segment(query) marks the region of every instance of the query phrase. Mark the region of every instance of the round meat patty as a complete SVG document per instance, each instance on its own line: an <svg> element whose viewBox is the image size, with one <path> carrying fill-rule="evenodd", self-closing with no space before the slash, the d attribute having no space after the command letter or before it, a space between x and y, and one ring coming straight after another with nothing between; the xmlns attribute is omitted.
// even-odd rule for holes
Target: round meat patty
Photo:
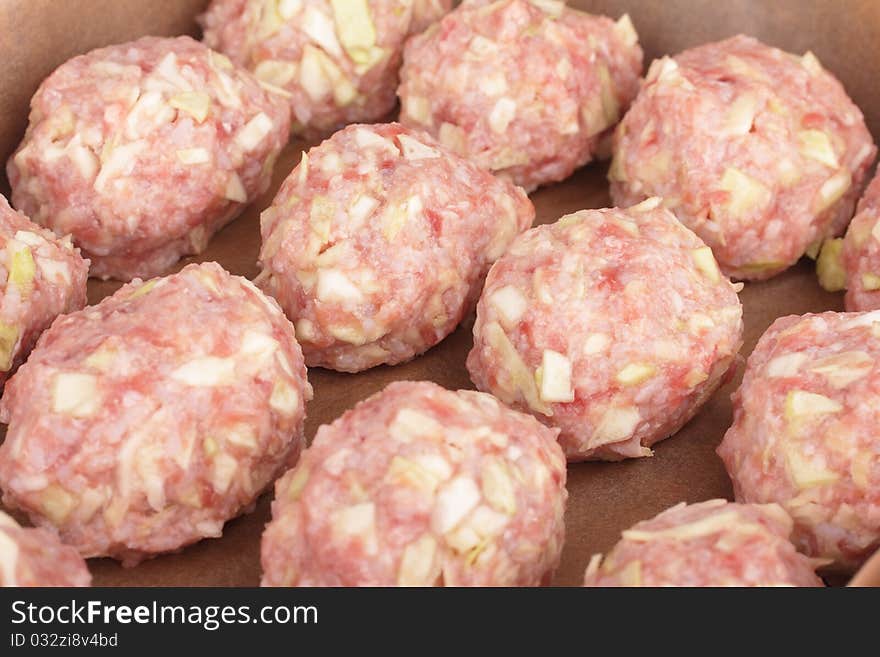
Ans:
<svg viewBox="0 0 880 657"><path fill-rule="evenodd" d="M353 373L380 364L395 364L413 358L446 337L473 307L489 266L534 219L534 209L524 191L445 151L429 135L394 124L349 126L304 155L261 218L263 243L259 257L263 270L255 283L278 301L295 324L307 363Z"/></svg>
<svg viewBox="0 0 880 657"><path fill-rule="evenodd" d="M500 0L496 2L467 1L406 45L399 91L402 123L430 131L447 148L530 190L540 185L565 179L577 168L601 154L600 142L637 94L643 57L632 23L627 15L616 23L608 18L586 14L551 0Z"/></svg>
<svg viewBox="0 0 880 657"><path fill-rule="evenodd" d="M824 69L812 53L797 57L765 45L749 37L739 36L654 61L636 101L615 132L613 161L609 173L613 201L623 207L656 195L711 247L725 274L741 279L766 279L793 265L805 252L815 250L825 238L843 233L876 152L862 115L833 75Z"/></svg>
<svg viewBox="0 0 880 657"><path fill-rule="evenodd" d="M799 554L789 539L794 525L787 513L777 504L738 504L718 499L690 505L679 504L646 521L642 521L623 533L622 538L606 556L595 555L587 568L584 585L590 587L708 587L803 586L820 587L824 584L814 571L818 561Z"/></svg>
<svg viewBox="0 0 880 657"><path fill-rule="evenodd" d="M853 571L880 546L880 323L880 313L825 313L815 315L791 316L776 320L760 339L748 362L742 384L734 396L734 422L718 449L730 475L738 502L779 503L795 520L794 540L802 553L833 561L836 570Z"/></svg>
<svg viewBox="0 0 880 657"><path fill-rule="evenodd" d="M250 74L233 66L228 59L188 37L170 38L146 37L134 42L99 49L67 61L44 81L32 99L30 121L24 140L7 164L13 204L37 222L61 235L69 235L91 261L91 276L124 280L164 273L182 256L202 252L213 234L237 215L247 203L267 189L276 157L288 139L289 111L284 98L263 88Z"/></svg>
<svg viewBox="0 0 880 657"><path fill-rule="evenodd" d="M56 535L48 529L36 528L23 528L10 516L0 510L0 587L88 587L91 582L91 576L84 560L74 548L61 543Z"/></svg>
<svg viewBox="0 0 880 657"><path fill-rule="evenodd" d="M329 133L347 123L376 121L390 113L396 102L395 94L404 41L411 34L421 31L451 8L452 0L214 0L199 20L204 29L204 43L227 54L232 60L251 71L262 81L283 91L288 98L293 118L292 133L312 138Z"/></svg>
<svg viewBox="0 0 880 657"><path fill-rule="evenodd" d="M466 363L475 386L518 408L535 414L542 422L561 429L560 441L570 461L650 456L650 445L672 434L688 421L726 378L742 342L742 309L734 286L720 274L710 249L653 198L629 209L585 210L562 218L554 224L536 227L519 237L491 269L477 308L473 348Z"/></svg>
<svg viewBox="0 0 880 657"><path fill-rule="evenodd" d="M473 391L448 391L430 382L395 382L327 425L321 426L298 466L277 481L271 519L262 538L263 586L435 586L534 586L547 583L559 561L564 535L565 459L554 438L556 433L528 416L503 407L494 397Z"/></svg>
<svg viewBox="0 0 880 657"><path fill-rule="evenodd" d="M12 210L4 197L0 196L0 288L0 391L8 378L26 358L42 331L50 325L56 316L82 308L86 303L86 285L88 273L88 261L84 260L68 238L58 238L50 231L36 225L23 215Z"/></svg>
<svg viewBox="0 0 880 657"><path fill-rule="evenodd" d="M178 549L203 538L220 536L224 522L248 509L275 477L296 462L302 443L305 402L312 396L301 354L292 326L275 303L245 279L229 275L216 263L189 266L173 276L129 284L97 305L58 319L43 335L28 361L8 383L0 405L0 419L10 427L0 449L0 479L4 505L26 512L35 524L56 527L62 539L86 556L111 556L130 566L151 555Z"/></svg>

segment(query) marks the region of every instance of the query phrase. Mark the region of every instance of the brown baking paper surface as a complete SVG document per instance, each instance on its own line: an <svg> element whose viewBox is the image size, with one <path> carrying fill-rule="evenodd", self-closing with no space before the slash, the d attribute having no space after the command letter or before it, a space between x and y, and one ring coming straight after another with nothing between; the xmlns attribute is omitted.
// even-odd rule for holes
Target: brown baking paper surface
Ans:
<svg viewBox="0 0 880 657"><path fill-rule="evenodd" d="M653 57L742 32L798 54L810 48L841 80L865 114L873 135L880 135L880 88L874 84L875 68L880 68L880 3L874 0L725 0L574 0L571 5L615 18L627 11L631 15L646 53L646 67ZM734 381L722 388L678 434L656 445L654 457L615 463L584 463L568 466L567 536L562 560L553 584L580 585L590 555L611 549L622 530L681 501L693 502L732 495L730 483L714 451L731 421L730 395L741 380L743 359ZM66 58L94 47L150 34L197 33L193 18L206 4L206 0L0 0L0 156L4 160L19 142L26 123L28 100L40 81ZM254 512L227 523L222 538L203 541L176 554L158 557L126 570L110 559L89 560L95 585L253 586L260 582L259 546L262 529L269 517L269 495L261 497ZM464 364L471 342L472 316L447 339L411 363L349 375L313 368L308 373L316 395L307 408L306 434L309 441L320 424L330 422L357 402L397 379L428 379L451 388L472 388ZM825 293L817 285L811 261L805 261L767 282L747 284L740 295L745 311L745 343L741 353L745 359L764 330L780 315L842 309L842 295ZM259 245L259 215L309 143L293 142L278 161L272 187L236 220L217 235L202 256L182 261L216 260L232 273L250 277L256 276ZM552 222L564 213L609 204L604 163L586 166L564 183L537 190L532 196L539 223ZM118 283L89 281L89 298L92 303L117 289Z"/></svg>

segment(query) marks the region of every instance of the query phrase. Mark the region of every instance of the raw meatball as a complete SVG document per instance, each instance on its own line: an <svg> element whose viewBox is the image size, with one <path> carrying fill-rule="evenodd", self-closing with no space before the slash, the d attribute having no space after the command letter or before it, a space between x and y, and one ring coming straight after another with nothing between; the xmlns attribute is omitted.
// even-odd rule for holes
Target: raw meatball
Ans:
<svg viewBox="0 0 880 657"><path fill-rule="evenodd" d="M83 559L74 548L62 544L56 535L47 529L37 528L24 528L18 525L12 517L0 511L0 587L88 587L91 582L91 576Z"/></svg>
<svg viewBox="0 0 880 657"><path fill-rule="evenodd" d="M566 498L564 457L554 439L556 433L526 415L507 409L491 396L472 391L451 392L429 382L395 382L328 425L321 426L299 465L277 482L271 520L262 538L263 586L435 586L534 586L548 582L559 561L564 535L563 515Z"/></svg>
<svg viewBox="0 0 880 657"><path fill-rule="evenodd" d="M204 40L207 45L225 53L234 61L252 71L263 82L282 90L288 98L292 113L294 133L310 137L326 134L348 123L375 121L390 113L396 102L395 93L404 42L408 35L420 31L450 9L451 0L214 0L199 20L204 29Z"/></svg>
<svg viewBox="0 0 880 657"><path fill-rule="evenodd" d="M844 274L843 283L847 289L845 300L845 308L850 311L863 311L880 309L880 225L880 176L876 176L868 187L858 206L858 211L851 223L842 244L837 245L833 242L827 242L822 250L828 249L827 256L831 261L831 267ZM833 259L842 253L842 267ZM820 266L825 263L820 259Z"/></svg>
<svg viewBox="0 0 880 657"><path fill-rule="evenodd" d="M750 37L739 36L705 45L653 62L637 100L616 130L613 162L609 172L612 197L616 205L631 205L647 197L662 196L667 207L711 247L725 274L742 279L766 279L794 264L806 251L815 249L825 237L843 233L876 151L862 115L833 75L823 69L812 53L797 57L764 45Z"/></svg>
<svg viewBox="0 0 880 657"><path fill-rule="evenodd" d="M129 284L95 306L58 319L43 336L28 361L9 382L0 405L0 420L10 425L0 450L0 480L6 505L26 512L35 524L55 527L65 541L86 556L113 556L128 566L157 553L176 550L203 538L220 536L224 522L247 510L274 478L296 462L302 444L304 404L312 395L293 328L276 304L243 278L230 276L217 264L190 265L174 276Z"/></svg>
<svg viewBox="0 0 880 657"><path fill-rule="evenodd" d="M564 3L550 0L500 0L496 2L466 2L420 36L407 42L399 91L402 123L431 131L449 149L529 189L566 178L576 169L598 155L601 140L637 94L643 55L628 15L617 22L564 7Z"/></svg>
<svg viewBox="0 0 880 657"><path fill-rule="evenodd" d="M420 354L447 336L473 307L489 265L502 254L514 237L531 225L535 210L522 190L443 150L426 134L405 129L397 124L350 126L310 151L285 181L269 209L261 217L263 243L260 258L263 270L256 283L277 299L295 325L308 364L352 372L383 364L396 364Z"/></svg>
<svg viewBox="0 0 880 657"><path fill-rule="evenodd" d="M622 538L607 556L594 555L586 571L585 587L682 587L823 586L823 582L815 573L816 561L798 553L789 539L793 524L787 513L778 505L738 504L719 499L689 505L679 504L623 532Z"/></svg>
<svg viewBox="0 0 880 657"><path fill-rule="evenodd" d="M289 114L285 99L264 89L249 73L235 68L227 58L186 37L166 38L147 37L134 42L95 50L66 62L44 81L31 101L30 122L23 141L7 166L14 206L62 236L69 234L91 261L91 276L124 280L163 273L182 256L203 251L212 235L238 214L245 205L268 188L275 159L288 138Z"/></svg>
<svg viewBox="0 0 880 657"><path fill-rule="evenodd" d="M852 571L880 546L880 336L880 313L827 313L779 318L763 335L749 359L742 385L734 396L734 421L718 450L732 478L737 501L781 504L795 520L794 542L808 555L833 560L837 570Z"/></svg>
<svg viewBox="0 0 880 657"><path fill-rule="evenodd" d="M57 315L80 309L86 304L86 286L88 262L81 257L68 238L60 239L51 232L36 225L23 215L12 210L4 197L0 196L0 295L0 391L7 379L25 359L42 331L50 325Z"/></svg>
<svg viewBox="0 0 880 657"><path fill-rule="evenodd" d="M569 460L601 459L610 460L651 455L650 445L674 433L695 414L725 378L742 343L742 310L734 286L721 275L709 249L668 211L657 207L660 199L653 199L630 209L585 210L524 233L491 269L477 308L473 347L466 365L477 388L491 393L512 406L535 414L542 422L561 429L560 441Z"/></svg>

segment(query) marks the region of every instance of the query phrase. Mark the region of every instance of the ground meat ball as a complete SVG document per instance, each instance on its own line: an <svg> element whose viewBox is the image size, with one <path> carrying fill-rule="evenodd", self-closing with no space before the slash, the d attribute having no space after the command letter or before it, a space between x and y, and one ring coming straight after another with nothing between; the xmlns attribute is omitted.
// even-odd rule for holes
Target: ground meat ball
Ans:
<svg viewBox="0 0 880 657"><path fill-rule="evenodd" d="M293 132L310 137L326 134L348 123L375 121L390 113L396 102L395 94L404 41L408 35L421 30L451 8L451 0L214 0L201 18L206 44L229 55L235 62L251 70L261 80L286 92L293 115Z"/></svg>
<svg viewBox="0 0 880 657"><path fill-rule="evenodd" d="M666 57L653 62L638 98L616 131L613 162L609 174L614 203L623 207L653 196L665 197L665 205L712 248L725 274L744 279L765 279L785 269L827 237L842 233L846 226L876 150L861 113L832 74L824 70L811 52L800 58L769 47L749 37L741 36L694 48L672 58Z"/></svg>
<svg viewBox="0 0 880 657"><path fill-rule="evenodd" d="M880 224L880 176L876 176L868 187L858 206L858 211L851 224L842 243L833 241L827 242L823 248L825 257L819 261L820 269L826 259L833 269L843 274L840 287L845 285L847 289L845 300L846 309L850 311L863 311L880 309ZM842 252L842 267L839 259Z"/></svg>
<svg viewBox="0 0 880 657"><path fill-rule="evenodd" d="M343 371L357 371L381 364L396 364L420 354L447 336L472 308L489 265L502 254L513 238L531 224L535 212L524 191L445 151L426 134L405 129L396 123L374 126L351 125L305 155L261 218L263 242L260 258L264 270L255 282L275 298L295 322L307 363Z"/></svg>
<svg viewBox="0 0 880 657"><path fill-rule="evenodd" d="M463 4L422 35L409 40L405 51L399 91L402 123L431 131L448 148L530 190L542 184L561 180L597 155L599 142L636 95L643 57L630 19L626 15L616 23L605 17L588 15L551 0L502 0L491 3L475 1Z"/></svg>
<svg viewBox="0 0 880 657"><path fill-rule="evenodd" d="M0 391L7 379L27 356L42 331L50 325L57 315L80 309L86 304L86 285L88 261L83 260L68 238L58 239L51 231L41 228L10 208L5 198L0 195Z"/></svg>
<svg viewBox="0 0 880 657"><path fill-rule="evenodd" d="M216 264L190 265L174 276L129 284L99 304L60 318L44 333L28 361L9 382L0 407L0 420L10 425L5 442L0 448L0 480L6 505L26 512L35 524L56 527L63 540L87 556L113 556L129 566L153 554L174 550L205 537L219 536L225 521L245 511L278 474L296 462L301 447L305 403L312 395L293 328L276 304L243 278L231 276Z"/></svg>
<svg viewBox="0 0 880 657"><path fill-rule="evenodd" d="M56 535L47 529L25 528L18 525L13 518L0 510L0 587L46 587L50 586L81 587L90 586L91 576L83 559L74 548L62 544Z"/></svg>
<svg viewBox="0 0 880 657"><path fill-rule="evenodd" d="M227 58L186 37L170 39L147 37L134 42L95 50L66 62L44 81L31 101L30 122L24 139L7 166L14 206L62 236L69 234L91 261L91 276L128 280L163 273L182 256L202 252L211 236L268 187L275 159L288 138L289 111L283 98L264 89L250 74L234 67Z"/></svg>
<svg viewBox="0 0 880 657"><path fill-rule="evenodd" d="M836 569L852 571L880 546L880 406L880 313L828 313L780 318L763 335L749 359L743 382L734 397L734 422L718 450L730 474L738 501L780 503L795 520L795 542L803 553L835 561Z"/></svg>
<svg viewBox="0 0 880 657"><path fill-rule="evenodd" d="M793 524L787 513L778 505L737 504L718 499L690 505L679 504L623 532L623 536L607 556L595 555L586 570L585 587L649 587L672 586L684 587L751 586L823 586L823 582L814 572L816 561L798 553L789 539Z"/></svg>
<svg viewBox="0 0 880 657"><path fill-rule="evenodd" d="M742 311L734 286L721 276L710 249L662 207L657 198L632 208L582 211L524 233L491 269L477 308L473 347L466 364L475 386L561 430L560 441L570 461L601 459L612 460L650 455L649 446L679 430L724 380L741 345Z"/></svg>
<svg viewBox="0 0 880 657"><path fill-rule="evenodd" d="M263 586L354 586L358 585L533 586L547 583L559 561L564 535L563 515L566 498L564 457L554 439L556 433L526 415L507 409L491 396L471 391L451 392L429 382L394 382L329 425L322 426L298 466L277 482L272 521L268 524L262 540Z"/></svg>

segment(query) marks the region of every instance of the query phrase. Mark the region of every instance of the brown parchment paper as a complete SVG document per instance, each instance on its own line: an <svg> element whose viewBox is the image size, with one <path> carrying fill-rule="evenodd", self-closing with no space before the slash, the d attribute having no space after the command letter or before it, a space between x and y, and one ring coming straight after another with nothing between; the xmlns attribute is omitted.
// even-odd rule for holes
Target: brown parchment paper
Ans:
<svg viewBox="0 0 880 657"><path fill-rule="evenodd" d="M880 88L874 81L880 68L880 2L873 0L573 0L571 5L616 17L625 12L631 15L646 53L646 66L653 57L742 32L796 53L813 50L827 68L834 71L863 110L873 134L880 135ZM734 381L716 394L687 426L674 436L656 445L654 457L617 463L587 463L568 466L567 536L562 562L553 582L558 585L579 585L591 554L610 549L625 528L678 502L731 496L731 486L714 450L731 421L730 395L741 378L742 367ZM68 57L100 45L124 41L146 34L198 33L193 18L208 2L203 0L0 0L0 156L4 162L20 139L26 124L28 100L43 77ZM222 538L203 541L176 554L161 556L129 570L106 558L89 561L96 585L248 586L260 582L259 548L261 531L269 516L269 495L259 499L255 511L227 524ZM351 375L313 368L308 373L316 395L307 408L306 434L309 441L320 424L329 422L356 403L396 379L430 379L450 388L472 388L464 364L471 342L472 316L440 345L410 363ZM744 359L751 351L757 339L775 318L788 314L842 309L842 295L825 293L817 285L810 261L806 261L767 282L747 284L740 295L745 309ZM309 143L293 142L278 161L272 188L215 238L199 260L216 260L234 274L254 277L259 246L259 215ZM565 213L609 204L604 163L587 166L563 183L538 190L532 196L539 224L552 221ZM118 283L90 281L88 294L92 303L117 289Z"/></svg>

